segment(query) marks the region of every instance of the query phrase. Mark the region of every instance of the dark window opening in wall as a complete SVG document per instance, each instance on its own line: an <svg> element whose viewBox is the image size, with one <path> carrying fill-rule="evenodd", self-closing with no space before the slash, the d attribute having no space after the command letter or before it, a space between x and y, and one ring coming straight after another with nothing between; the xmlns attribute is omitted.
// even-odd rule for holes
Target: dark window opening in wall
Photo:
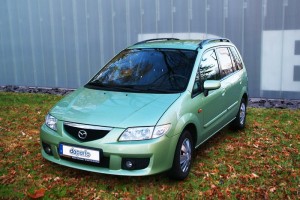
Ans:
<svg viewBox="0 0 300 200"><path fill-rule="evenodd" d="M300 40L296 40L295 43L295 49L294 52L295 50L295 55L300 55Z"/></svg>
<svg viewBox="0 0 300 200"><path fill-rule="evenodd" d="M300 66L294 66L294 76L293 80L296 81L300 81Z"/></svg>

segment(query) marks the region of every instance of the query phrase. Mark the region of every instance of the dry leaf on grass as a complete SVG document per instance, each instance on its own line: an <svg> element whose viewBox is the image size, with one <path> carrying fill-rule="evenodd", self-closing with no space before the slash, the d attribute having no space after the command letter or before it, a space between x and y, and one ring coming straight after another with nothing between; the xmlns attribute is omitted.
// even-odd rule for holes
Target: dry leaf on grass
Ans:
<svg viewBox="0 0 300 200"><path fill-rule="evenodd" d="M33 199L37 199L42 197L46 194L45 193L46 190L42 188L38 190L37 190L32 194L28 194L29 197Z"/></svg>

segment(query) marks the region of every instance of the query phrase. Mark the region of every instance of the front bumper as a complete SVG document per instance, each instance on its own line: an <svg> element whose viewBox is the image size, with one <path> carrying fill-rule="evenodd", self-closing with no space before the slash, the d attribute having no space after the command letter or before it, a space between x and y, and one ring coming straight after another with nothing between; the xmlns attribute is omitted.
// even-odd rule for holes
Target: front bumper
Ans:
<svg viewBox="0 0 300 200"><path fill-rule="evenodd" d="M44 124L41 128L40 135L42 144L47 145L51 148L51 154L46 153L42 146L42 156L46 159L55 163L73 168L94 172L107 174L133 176L141 176L159 173L167 170L171 168L173 161L174 154L179 135L176 135L172 137L163 136L159 138L150 140L136 141L118 142L118 139L124 129L113 128L106 136L100 139L87 142L81 142L69 136L64 130L62 121L58 125L58 131L56 132L49 128ZM59 156L58 148L60 143L66 143L72 145L80 146L88 148L102 149L102 157L100 160L100 165L96 165L84 162L78 162L71 160L67 160ZM142 160L148 160L149 164L141 169L134 169L132 170L124 169L124 161L131 159ZM106 162L104 165L101 161Z"/></svg>

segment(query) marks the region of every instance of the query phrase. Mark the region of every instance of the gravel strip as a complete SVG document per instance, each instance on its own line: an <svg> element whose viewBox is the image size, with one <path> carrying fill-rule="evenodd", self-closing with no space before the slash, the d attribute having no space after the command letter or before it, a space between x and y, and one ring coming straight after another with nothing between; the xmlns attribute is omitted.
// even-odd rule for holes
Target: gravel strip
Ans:
<svg viewBox="0 0 300 200"><path fill-rule="evenodd" d="M249 107L260 108L269 108L288 109L300 109L300 100L277 99L254 98L250 98L248 104ZM58 95L66 95L74 91L76 89L58 88L52 88L34 87L18 86L14 86L8 85L10 86L0 86L0 92L6 92L27 93L40 93Z"/></svg>
<svg viewBox="0 0 300 200"><path fill-rule="evenodd" d="M74 91L75 89L57 88L52 88L36 87L18 86L14 86L8 85L10 86L0 86L0 92L8 92L25 93L41 93L45 94L62 95L66 95Z"/></svg>

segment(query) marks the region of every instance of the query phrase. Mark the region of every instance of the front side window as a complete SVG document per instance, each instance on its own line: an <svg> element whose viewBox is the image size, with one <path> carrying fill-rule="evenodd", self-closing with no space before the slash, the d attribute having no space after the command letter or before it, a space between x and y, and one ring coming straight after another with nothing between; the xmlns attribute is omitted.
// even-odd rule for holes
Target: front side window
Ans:
<svg viewBox="0 0 300 200"><path fill-rule="evenodd" d="M214 50L209 50L203 54L203 56L201 60L199 69L200 71L201 79L204 83L205 80L219 80L219 68L216 54Z"/></svg>
<svg viewBox="0 0 300 200"><path fill-rule="evenodd" d="M86 86L87 87L97 89L97 88L102 89L118 91L124 91L157 93L170 93L183 92L187 87L194 64L196 58L197 52L189 50L165 49L126 49L113 58L107 65L102 68Z"/></svg>
<svg viewBox="0 0 300 200"><path fill-rule="evenodd" d="M205 52L202 57L200 63L195 82L193 90L196 92L196 91L200 92L203 91L203 84L205 80L219 80L220 78L220 74L219 67L215 50L209 50Z"/></svg>
<svg viewBox="0 0 300 200"><path fill-rule="evenodd" d="M220 64L221 68L221 71L222 77L228 76L226 75L230 74L235 71L235 69L232 62L230 54L228 50L229 49L224 47L222 48L218 48L217 50L219 57Z"/></svg>

